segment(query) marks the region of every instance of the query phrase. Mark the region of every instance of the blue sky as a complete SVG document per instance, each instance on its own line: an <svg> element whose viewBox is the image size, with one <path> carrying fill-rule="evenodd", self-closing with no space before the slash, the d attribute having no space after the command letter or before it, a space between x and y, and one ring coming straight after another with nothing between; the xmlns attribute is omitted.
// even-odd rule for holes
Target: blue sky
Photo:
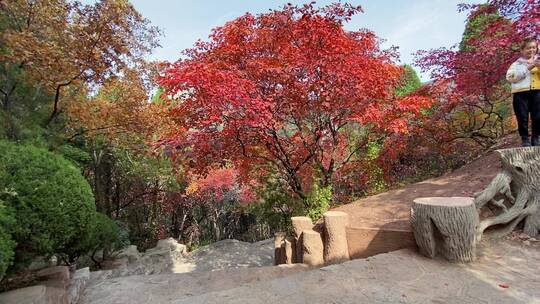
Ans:
<svg viewBox="0 0 540 304"><path fill-rule="evenodd" d="M464 29L464 22L466 14L457 12L457 4L463 2L485 2L476 0L369 0L363 1L351 0L347 2L361 5L365 12L354 17L345 27L350 30L365 28L372 30L381 38L386 40L385 47L392 45L398 46L401 56L402 63L412 63L414 58L411 54L418 50L437 48L443 46L450 46L459 42ZM288 0L185 0L131 0L136 9L164 32L161 42L162 48L155 50L152 59L174 61L180 58L180 52L184 49L191 47L197 39L206 39L211 29L248 12L256 14L281 7L288 2L296 4L302 4L310 1ZM326 5L336 0L318 0L316 5ZM427 80L427 75L421 75L423 80ZM87 0L82 2L89 3L93 0Z"/></svg>

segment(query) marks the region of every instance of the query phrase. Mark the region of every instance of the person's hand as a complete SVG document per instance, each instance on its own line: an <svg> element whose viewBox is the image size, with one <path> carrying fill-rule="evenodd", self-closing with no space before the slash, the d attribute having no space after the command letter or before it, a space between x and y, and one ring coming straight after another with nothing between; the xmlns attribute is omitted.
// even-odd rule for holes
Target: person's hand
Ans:
<svg viewBox="0 0 540 304"><path fill-rule="evenodd" d="M527 66L528 70L532 70L535 67L540 67L540 62L537 58L537 60L531 60L533 59L529 60L528 59L528 64Z"/></svg>

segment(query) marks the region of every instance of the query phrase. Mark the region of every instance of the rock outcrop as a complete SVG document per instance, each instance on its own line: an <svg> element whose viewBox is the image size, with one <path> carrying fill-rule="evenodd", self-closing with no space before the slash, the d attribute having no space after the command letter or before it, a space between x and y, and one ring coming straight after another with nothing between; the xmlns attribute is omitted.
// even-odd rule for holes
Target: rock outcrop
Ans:
<svg viewBox="0 0 540 304"><path fill-rule="evenodd" d="M37 272L38 285L13 290L0 294L0 304L77 304L81 295L83 292L90 277L89 268L83 268L71 273L68 266L57 266L43 269Z"/></svg>

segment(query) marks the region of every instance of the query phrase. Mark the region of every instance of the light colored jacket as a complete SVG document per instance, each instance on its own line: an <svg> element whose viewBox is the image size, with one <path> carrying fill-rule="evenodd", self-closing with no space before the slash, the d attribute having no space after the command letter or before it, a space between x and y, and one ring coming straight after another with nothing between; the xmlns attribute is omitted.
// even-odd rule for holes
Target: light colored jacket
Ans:
<svg viewBox="0 0 540 304"><path fill-rule="evenodd" d="M506 74L506 78L511 84L511 92L514 93L532 90L540 90L540 70L536 67L530 70L528 68L528 64L527 60L523 58L519 58L510 66Z"/></svg>

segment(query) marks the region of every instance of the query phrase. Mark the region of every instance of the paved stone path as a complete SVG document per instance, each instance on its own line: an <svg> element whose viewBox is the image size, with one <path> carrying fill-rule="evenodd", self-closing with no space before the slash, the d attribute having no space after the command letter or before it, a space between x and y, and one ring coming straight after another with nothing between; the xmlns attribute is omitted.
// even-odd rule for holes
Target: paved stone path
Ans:
<svg viewBox="0 0 540 304"><path fill-rule="evenodd" d="M355 260L305 272L281 267L270 267L223 270L216 272L151 276L135 276L105 280L88 288L80 304L150 303L154 304L237 303L263 304L278 303L414 303L510 303L540 303L540 245L536 242L527 246L517 241L506 240L496 243L486 241L481 249L478 261L471 264L453 264L443 261L424 258L414 251L406 249L361 260Z"/></svg>

